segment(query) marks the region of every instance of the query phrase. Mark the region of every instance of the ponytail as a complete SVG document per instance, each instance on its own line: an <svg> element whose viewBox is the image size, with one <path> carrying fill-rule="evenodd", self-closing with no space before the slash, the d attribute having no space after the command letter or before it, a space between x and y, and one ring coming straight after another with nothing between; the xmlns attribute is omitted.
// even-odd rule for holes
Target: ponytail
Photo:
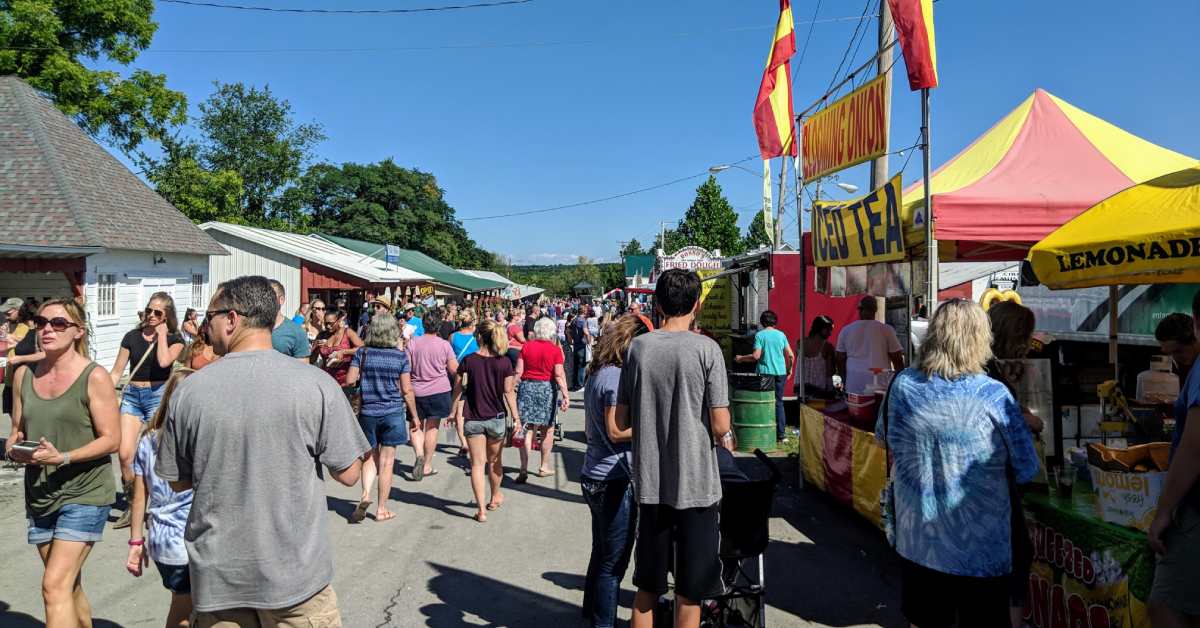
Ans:
<svg viewBox="0 0 1200 628"><path fill-rule="evenodd" d="M503 324L497 323L489 319L486 319L479 322L476 333L480 343L487 347L492 353L498 356L505 355L508 350L508 340L507 329Z"/></svg>

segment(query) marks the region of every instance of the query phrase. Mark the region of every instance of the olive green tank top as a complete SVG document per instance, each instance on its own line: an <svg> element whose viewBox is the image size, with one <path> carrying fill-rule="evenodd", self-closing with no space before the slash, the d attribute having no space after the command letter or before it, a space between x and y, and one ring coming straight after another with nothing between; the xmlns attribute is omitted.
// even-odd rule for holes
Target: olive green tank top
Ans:
<svg viewBox="0 0 1200 628"><path fill-rule="evenodd" d="M94 362L85 368L73 384L58 397L51 399L41 398L33 388L33 369L27 370L21 389L22 422L26 439L37 442L41 437L50 442L61 452L73 450L88 444L96 438L89 407L88 390L88 377L98 365ZM26 509L29 516L43 516L54 513L67 504L103 506L112 504L115 499L115 483L110 457L106 456L99 459L62 466L48 465L27 465L25 480Z"/></svg>

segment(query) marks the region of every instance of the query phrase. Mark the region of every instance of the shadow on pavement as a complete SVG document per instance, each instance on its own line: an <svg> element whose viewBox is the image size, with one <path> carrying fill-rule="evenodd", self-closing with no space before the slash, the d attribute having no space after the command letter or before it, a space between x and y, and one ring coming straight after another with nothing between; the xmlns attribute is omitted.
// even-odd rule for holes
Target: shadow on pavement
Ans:
<svg viewBox="0 0 1200 628"><path fill-rule="evenodd" d="M15 612L11 610L11 606L7 603L0 601L0 626L7 628L41 628L45 625L44 621L24 613ZM93 628L122 628L122 625L103 619L93 619Z"/></svg>
<svg viewBox="0 0 1200 628"><path fill-rule="evenodd" d="M473 501L469 502L458 502L447 500L425 492L407 492L393 486L390 491L389 498L402 504L424 507L439 511L448 515L464 518L471 519L471 515L450 507L455 506L468 509L473 513L476 508Z"/></svg>
<svg viewBox="0 0 1200 628"><path fill-rule="evenodd" d="M584 575L561 572L546 572L542 574L542 578L565 590L578 591L584 591L586 579ZM625 588L620 589L618 605L620 608L631 609L634 601L635 591ZM628 569L632 570L632 563Z"/></svg>
<svg viewBox="0 0 1200 628"><path fill-rule="evenodd" d="M435 628L459 627L465 625L477 625L480 618L487 626L571 626L579 624L581 617L579 608L548 596L523 589L489 577L432 562L428 565L438 573L428 582L428 588L442 603L425 605L418 610L426 617L426 625Z"/></svg>

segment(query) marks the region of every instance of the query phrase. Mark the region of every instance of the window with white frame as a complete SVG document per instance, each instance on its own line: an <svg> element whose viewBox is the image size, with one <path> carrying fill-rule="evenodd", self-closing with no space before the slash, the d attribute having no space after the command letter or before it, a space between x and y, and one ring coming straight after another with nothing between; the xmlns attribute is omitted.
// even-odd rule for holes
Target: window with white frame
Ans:
<svg viewBox="0 0 1200 628"><path fill-rule="evenodd" d="M117 312L117 282L115 273L99 273L97 276L97 312L98 316L103 317L116 316Z"/></svg>
<svg viewBox="0 0 1200 628"><path fill-rule="evenodd" d="M192 276L192 283L191 300L193 309L199 309L207 305L204 301L204 274L194 273Z"/></svg>

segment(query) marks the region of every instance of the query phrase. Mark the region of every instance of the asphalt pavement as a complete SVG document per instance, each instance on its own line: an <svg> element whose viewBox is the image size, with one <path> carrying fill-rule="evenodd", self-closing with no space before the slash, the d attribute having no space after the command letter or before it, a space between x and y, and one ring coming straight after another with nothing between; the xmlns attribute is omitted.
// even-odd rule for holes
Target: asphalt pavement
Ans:
<svg viewBox="0 0 1200 628"><path fill-rule="evenodd" d="M516 449L505 450L505 504L482 525L470 518L475 509L463 459L448 457L458 447L446 445L435 463L439 474L419 482L410 481L412 449L401 449L390 506L399 517L379 524L372 519L353 525L346 520L356 503L358 490L328 482L328 519L335 551L335 587L346 627L552 626L558 628L581 625L582 590L590 549L590 515L580 493L577 475L583 460L583 414L577 397L565 418L565 440L554 449L554 477L531 477L527 485L512 484L519 461ZM897 566L880 533L844 507L811 490L795 490L795 460L778 459L787 476L777 492L770 528L771 542L765 558L769 626L901 626ZM152 566L139 580L124 570L127 532L110 530L95 547L84 568L84 588L93 606L96 628L162 626L170 599ZM0 468L0 627L17 628L43 625L40 593L41 564L34 549L25 543L26 524L19 471ZM619 618L625 624L632 600L631 567L624 583ZM752 469L759 461L743 456L738 463Z"/></svg>

